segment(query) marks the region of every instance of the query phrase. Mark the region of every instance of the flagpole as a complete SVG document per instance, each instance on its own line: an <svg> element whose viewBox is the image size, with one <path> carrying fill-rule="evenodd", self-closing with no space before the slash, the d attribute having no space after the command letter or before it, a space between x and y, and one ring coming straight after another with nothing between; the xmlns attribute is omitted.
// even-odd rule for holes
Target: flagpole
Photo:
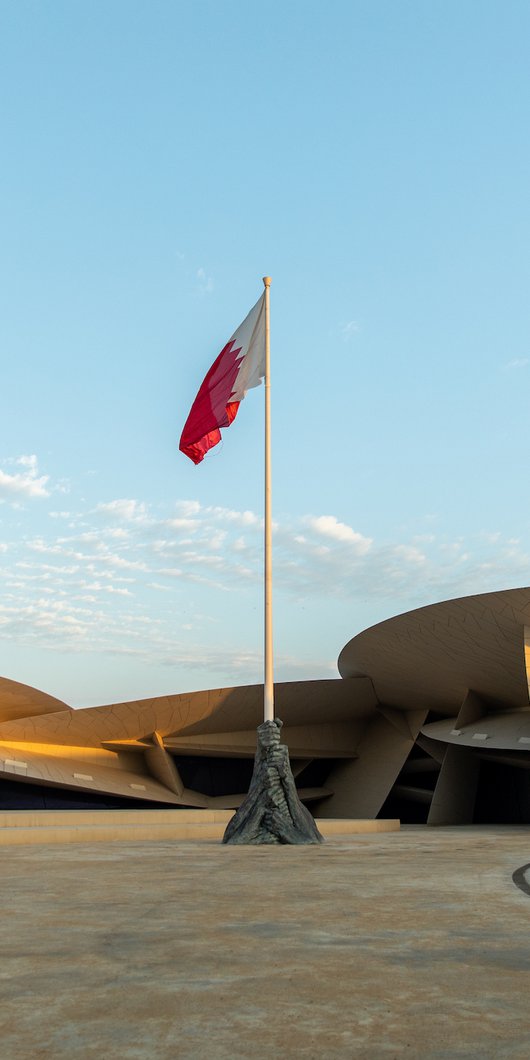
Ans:
<svg viewBox="0 0 530 1060"><path fill-rule="evenodd" d="M272 843L313 844L323 841L311 815L300 802L290 765L288 747L280 742L281 720L274 717L273 641L272 616L272 503L271 478L270 358L270 277L263 277L265 308L265 488L264 551L264 724L257 727L257 746L251 783L249 792L228 824L223 837L223 844L268 844ZM274 812L269 812L272 804Z"/></svg>
<svg viewBox="0 0 530 1060"><path fill-rule="evenodd" d="M265 291L265 513L264 536L264 721L272 721L274 717L273 641L272 610L272 503L271 480L271 439L270 394L270 293L271 277L263 277Z"/></svg>

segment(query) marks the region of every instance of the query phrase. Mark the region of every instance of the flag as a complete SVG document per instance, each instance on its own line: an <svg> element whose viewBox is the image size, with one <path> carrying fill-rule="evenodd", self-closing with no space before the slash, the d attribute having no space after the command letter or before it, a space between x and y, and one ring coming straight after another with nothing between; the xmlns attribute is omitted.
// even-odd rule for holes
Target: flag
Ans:
<svg viewBox="0 0 530 1060"><path fill-rule="evenodd" d="M240 403L249 389L258 386L265 374L265 291L217 357L202 383L191 409L180 438L179 449L196 464L200 463L209 449L218 444L221 439L220 429L229 426L237 414Z"/></svg>

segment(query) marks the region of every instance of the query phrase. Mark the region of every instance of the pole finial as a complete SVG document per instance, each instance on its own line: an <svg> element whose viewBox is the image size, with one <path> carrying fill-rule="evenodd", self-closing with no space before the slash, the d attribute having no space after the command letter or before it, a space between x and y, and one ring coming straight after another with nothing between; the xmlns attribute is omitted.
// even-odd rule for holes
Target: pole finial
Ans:
<svg viewBox="0 0 530 1060"><path fill-rule="evenodd" d="M265 288L267 288L271 286L272 281L270 276L265 276L264 278L263 276L263 281Z"/></svg>

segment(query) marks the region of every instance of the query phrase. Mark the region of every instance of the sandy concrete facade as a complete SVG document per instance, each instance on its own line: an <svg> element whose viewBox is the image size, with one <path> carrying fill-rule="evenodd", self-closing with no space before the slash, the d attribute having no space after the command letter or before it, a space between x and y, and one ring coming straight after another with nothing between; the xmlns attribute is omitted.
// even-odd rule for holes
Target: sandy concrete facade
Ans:
<svg viewBox="0 0 530 1060"><path fill-rule="evenodd" d="M323 847L226 848L216 843L160 843L14 848L4 860L0 1032L5 1059L93 1060L224 1060L280 1057L433 1060L526 1060L530 1053L530 1024L528 996L530 897L511 881L515 869L530 861L529 829L441 828L410 827L395 833L329 839Z"/></svg>

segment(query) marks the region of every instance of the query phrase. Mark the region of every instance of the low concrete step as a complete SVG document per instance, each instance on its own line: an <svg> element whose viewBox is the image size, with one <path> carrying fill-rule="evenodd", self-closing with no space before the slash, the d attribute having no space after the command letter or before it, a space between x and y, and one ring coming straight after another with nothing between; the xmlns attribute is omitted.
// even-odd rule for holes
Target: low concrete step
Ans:
<svg viewBox="0 0 530 1060"><path fill-rule="evenodd" d="M391 832L400 830L400 819L395 819L316 819L316 823L319 830L324 837L334 835L343 835L373 833Z"/></svg>
<svg viewBox="0 0 530 1060"><path fill-rule="evenodd" d="M0 830L0 847L15 845L91 843L100 842L136 842L169 840L173 841L198 840L222 840L226 824L212 822L203 824L158 825L154 824L93 825L89 824L74 826L44 826L36 828L24 827Z"/></svg>
<svg viewBox="0 0 530 1060"><path fill-rule="evenodd" d="M0 846L108 842L122 842L210 840L220 842L233 811L183 810L103 811L5 811L0 814ZM346 835L399 830L400 821L394 820L319 819L317 825L323 836Z"/></svg>
<svg viewBox="0 0 530 1060"><path fill-rule="evenodd" d="M159 824L174 822L181 824L222 822L227 823L233 815L234 809L182 809L134 809L66 810L22 810L0 811L0 832L5 828L33 827L40 828L51 825L56 826L69 825L108 825L143 824L147 822Z"/></svg>

